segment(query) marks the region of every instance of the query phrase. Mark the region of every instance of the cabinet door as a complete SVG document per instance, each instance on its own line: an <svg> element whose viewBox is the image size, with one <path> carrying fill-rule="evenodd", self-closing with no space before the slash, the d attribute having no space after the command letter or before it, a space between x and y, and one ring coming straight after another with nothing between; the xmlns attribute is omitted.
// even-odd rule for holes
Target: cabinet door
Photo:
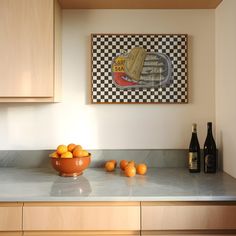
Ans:
<svg viewBox="0 0 236 236"><path fill-rule="evenodd" d="M23 233L21 232L0 232L0 236L23 236Z"/></svg>
<svg viewBox="0 0 236 236"><path fill-rule="evenodd" d="M0 3L0 81L0 97L6 98L11 97L53 97L54 55L53 37L54 33L53 25L54 15L54 0L1 0Z"/></svg>
<svg viewBox="0 0 236 236"><path fill-rule="evenodd" d="M3 231L21 231L22 229L22 204L12 203L0 203L0 232ZM4 233L0 233L0 235L3 234L8 235ZM10 234L14 235L13 233ZM17 232L16 235L18 235Z"/></svg>
<svg viewBox="0 0 236 236"><path fill-rule="evenodd" d="M142 203L142 229L145 230L236 230L236 204L229 204L223 205L219 203L169 203Z"/></svg>
<svg viewBox="0 0 236 236"><path fill-rule="evenodd" d="M117 203L119 202L112 203L108 202L104 203L97 203L47 203L49 204L41 203L25 203L23 211L23 230L26 231L55 230L80 230L84 231L93 230L118 230L133 231L140 230L140 203L123 203L125 202Z"/></svg>
<svg viewBox="0 0 236 236"><path fill-rule="evenodd" d="M213 233L209 234L195 234L195 233L193 234L184 232L184 235L183 233L177 234L178 233L168 234L170 233L166 234L155 233L151 234L147 233L146 235L146 233L142 233L143 236L184 236L182 235L187 236L214 236L212 235L217 236L235 236L236 234L211 234Z"/></svg>
<svg viewBox="0 0 236 236"><path fill-rule="evenodd" d="M21 232L0 232L0 236L23 236L23 233Z"/></svg>
<svg viewBox="0 0 236 236"><path fill-rule="evenodd" d="M54 232L50 231L46 231L40 232L42 231L35 232L37 231L31 232L27 232L24 232L24 236L114 236L139 236L141 235L137 232L132 232L108 231L93 231L87 232L75 231L56 231Z"/></svg>

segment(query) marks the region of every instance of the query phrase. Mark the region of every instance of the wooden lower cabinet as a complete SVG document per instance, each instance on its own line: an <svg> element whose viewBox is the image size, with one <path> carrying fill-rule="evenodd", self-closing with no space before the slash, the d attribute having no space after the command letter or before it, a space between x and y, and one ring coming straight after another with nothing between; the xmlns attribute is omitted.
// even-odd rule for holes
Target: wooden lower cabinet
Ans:
<svg viewBox="0 0 236 236"><path fill-rule="evenodd" d="M29 236L38 235L89 235L93 233L92 235L105 235L106 231L108 235L139 235L140 229L140 202L83 202L79 203L25 203L23 213L23 226L24 234ZM54 231L61 231L60 234L53 232ZM66 233L62 231L67 231Z"/></svg>
<svg viewBox="0 0 236 236"><path fill-rule="evenodd" d="M87 231L83 232L79 231L42 231L34 232L30 231L32 232L24 232L24 236L140 236L140 232L138 231Z"/></svg>
<svg viewBox="0 0 236 236"><path fill-rule="evenodd" d="M23 236L23 232L8 232L4 231L6 232L0 232L0 236Z"/></svg>
<svg viewBox="0 0 236 236"><path fill-rule="evenodd" d="M236 234L231 234L233 233L229 234L228 233L226 234L220 234L216 232L217 233L212 232L208 233L203 233L191 232L193 233L188 232L184 232L168 233L164 233L156 232L150 233L150 232L148 233L142 233L142 235L147 236L235 236Z"/></svg>
<svg viewBox="0 0 236 236"><path fill-rule="evenodd" d="M0 236L98 236L107 235L116 236L137 235L152 236L178 236L182 235L187 236L227 236L236 236L236 202L56 202L35 202L33 203L0 203Z"/></svg>
<svg viewBox="0 0 236 236"><path fill-rule="evenodd" d="M236 203L232 202L227 203L213 202L142 202L141 205L142 218L141 221L142 231L142 235L148 236L155 235L163 235L167 236L176 235L196 236L207 235L232 235L236 235Z"/></svg>
<svg viewBox="0 0 236 236"><path fill-rule="evenodd" d="M0 203L0 236L4 235L9 236L20 236L22 231L22 210L23 204L17 203Z"/></svg>

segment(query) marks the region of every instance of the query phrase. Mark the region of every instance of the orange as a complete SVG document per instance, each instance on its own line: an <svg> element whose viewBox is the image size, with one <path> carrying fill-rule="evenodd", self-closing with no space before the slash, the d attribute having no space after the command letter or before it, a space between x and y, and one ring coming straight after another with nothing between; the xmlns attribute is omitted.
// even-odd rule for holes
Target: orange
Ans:
<svg viewBox="0 0 236 236"><path fill-rule="evenodd" d="M128 177L132 177L136 175L136 168L135 167L131 165L127 165L125 169L125 175Z"/></svg>
<svg viewBox="0 0 236 236"><path fill-rule="evenodd" d="M76 157L82 157L83 152L84 151L78 148L75 148L73 152L73 156Z"/></svg>
<svg viewBox="0 0 236 236"><path fill-rule="evenodd" d="M134 160L132 160L127 163L130 165L135 166L135 164Z"/></svg>
<svg viewBox="0 0 236 236"><path fill-rule="evenodd" d="M89 154L86 150L78 149L80 148L75 148L73 152L73 156L76 157L82 157L89 156Z"/></svg>
<svg viewBox="0 0 236 236"><path fill-rule="evenodd" d="M120 162L120 166L121 170L125 170L125 168L128 164L128 161L126 160L121 160Z"/></svg>
<svg viewBox="0 0 236 236"><path fill-rule="evenodd" d="M68 151L73 152L74 148L75 150L76 144L72 143L67 146Z"/></svg>
<svg viewBox="0 0 236 236"><path fill-rule="evenodd" d="M143 164L138 164L136 167L137 174L141 175L145 175L147 171L147 165L142 163Z"/></svg>
<svg viewBox="0 0 236 236"><path fill-rule="evenodd" d="M89 156L89 152L85 150L82 150L82 154L81 152L82 156L82 157Z"/></svg>
<svg viewBox="0 0 236 236"><path fill-rule="evenodd" d="M109 161L114 163L116 169L117 165L117 161L115 160L109 160Z"/></svg>
<svg viewBox="0 0 236 236"><path fill-rule="evenodd" d="M68 152L64 152L61 156L61 158L73 158L73 154L71 152L67 151Z"/></svg>
<svg viewBox="0 0 236 236"><path fill-rule="evenodd" d="M81 145L76 145L74 149L74 150L77 149L82 150L83 149Z"/></svg>
<svg viewBox="0 0 236 236"><path fill-rule="evenodd" d="M50 154L49 153L49 157L54 158L59 158L60 157L56 151L54 152Z"/></svg>
<svg viewBox="0 0 236 236"><path fill-rule="evenodd" d="M60 155L68 151L67 146L65 145L59 145L57 148L57 153Z"/></svg>
<svg viewBox="0 0 236 236"><path fill-rule="evenodd" d="M106 171L110 172L114 170L115 169L115 165L114 162L109 161L105 163L105 167Z"/></svg>

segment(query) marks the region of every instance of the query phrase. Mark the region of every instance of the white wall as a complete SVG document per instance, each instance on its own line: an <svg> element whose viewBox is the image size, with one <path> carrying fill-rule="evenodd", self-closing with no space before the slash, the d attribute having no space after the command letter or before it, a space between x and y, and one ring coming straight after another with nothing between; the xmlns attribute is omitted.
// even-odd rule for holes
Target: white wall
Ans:
<svg viewBox="0 0 236 236"><path fill-rule="evenodd" d="M211 121L215 122L215 118L214 47L215 34L214 29L214 10L64 10L63 18L63 102L58 104L25 104L21 105L11 104L0 104L0 149L37 149L54 148L61 143L77 142L89 149L99 148L106 149L116 148L120 149L171 148L188 148L191 134L191 122L197 122L199 126L199 139L202 146L206 133L206 122ZM90 82L90 33L189 33L189 104L157 105L94 105L88 104L88 86Z"/></svg>
<svg viewBox="0 0 236 236"><path fill-rule="evenodd" d="M235 177L236 177L236 141L235 137L236 131L236 71L236 29L235 24L236 20L236 16L235 12L236 8L236 0L224 0L217 9L215 17L216 17L216 112L217 134L217 141L221 154L223 157L223 167L225 171Z"/></svg>

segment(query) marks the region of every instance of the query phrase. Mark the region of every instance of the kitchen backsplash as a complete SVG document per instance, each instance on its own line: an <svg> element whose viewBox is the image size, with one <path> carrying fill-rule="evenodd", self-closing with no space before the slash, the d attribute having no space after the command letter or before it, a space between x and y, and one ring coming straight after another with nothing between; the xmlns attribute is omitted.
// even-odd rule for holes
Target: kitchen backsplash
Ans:
<svg viewBox="0 0 236 236"><path fill-rule="evenodd" d="M89 167L101 167L104 165L104 161L112 159L119 161L123 159L129 160L133 160L138 163L146 163L150 167L187 167L187 162L188 150L184 149L154 149L128 150L121 149L123 150L89 150L92 155L92 161ZM0 167L19 167L26 168L45 167L50 166L50 158L47 156L53 151L51 150L0 150Z"/></svg>

